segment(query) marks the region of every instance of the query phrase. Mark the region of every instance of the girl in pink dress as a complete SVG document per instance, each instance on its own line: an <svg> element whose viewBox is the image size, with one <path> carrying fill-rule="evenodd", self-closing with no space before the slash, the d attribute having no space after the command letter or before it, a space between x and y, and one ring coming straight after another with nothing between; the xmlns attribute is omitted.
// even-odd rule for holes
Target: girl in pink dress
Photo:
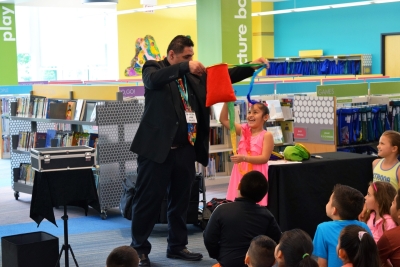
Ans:
<svg viewBox="0 0 400 267"><path fill-rule="evenodd" d="M238 195L238 186L243 175L249 171L254 170L260 171L268 180L268 162L274 146L273 135L262 128L269 117L269 108L262 103L257 103L252 105L247 116L247 123L241 124L235 123L236 133L240 138L237 154L231 155L231 160L234 164L229 183L226 199L233 201ZM221 110L220 119L221 124L228 129L230 128L228 116L228 110L226 102ZM265 206L267 206L267 194L258 204Z"/></svg>

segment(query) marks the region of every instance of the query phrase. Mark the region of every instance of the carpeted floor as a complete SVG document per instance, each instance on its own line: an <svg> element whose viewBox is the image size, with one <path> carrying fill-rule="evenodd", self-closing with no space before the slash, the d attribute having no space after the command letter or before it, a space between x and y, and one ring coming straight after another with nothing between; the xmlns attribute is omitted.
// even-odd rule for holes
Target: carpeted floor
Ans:
<svg viewBox="0 0 400 267"><path fill-rule="evenodd" d="M120 216L118 209L112 209L107 211L107 220L102 220L97 212L91 209L86 218L82 209L72 207L68 207L68 234L69 241L79 266L84 267L105 266L105 261L110 251L114 248L123 245L129 245L131 241L130 230L130 222ZM63 243L64 236L63 221L60 219L63 214L63 209L54 209L54 213L57 220L58 227L45 220L39 226L29 217L30 203L31 195L20 193L20 197L18 201L15 200L11 187L10 160L0 160L0 237L8 236L39 231L43 231L58 237L60 249ZM167 225L163 224L157 224L153 230L150 239L153 248L149 256L153 267L166 266L212 266L216 261L209 258L203 243L202 231L199 227L192 225L188 225L189 237L189 243L188 248L194 251L203 253L204 257L202 261L194 262L189 262L178 260L173 260L166 258L167 236ZM207 187L207 201L213 197L224 198L227 187L227 183L222 185L216 185ZM70 254L69 261L69 266L75 266ZM64 266L65 259L63 254L60 266ZM5 256L0 254L0 266L2 266L1 258Z"/></svg>

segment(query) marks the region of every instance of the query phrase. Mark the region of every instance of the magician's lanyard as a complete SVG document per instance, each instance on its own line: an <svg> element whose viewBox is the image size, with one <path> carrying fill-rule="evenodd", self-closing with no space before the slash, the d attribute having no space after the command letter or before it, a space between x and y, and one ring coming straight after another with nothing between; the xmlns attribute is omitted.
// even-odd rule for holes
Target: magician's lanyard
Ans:
<svg viewBox="0 0 400 267"><path fill-rule="evenodd" d="M188 92L186 80L186 78L184 75L184 85L181 78L177 80L176 80L178 87L182 100L182 102L184 106L185 111L191 111L191 109L188 98Z"/></svg>

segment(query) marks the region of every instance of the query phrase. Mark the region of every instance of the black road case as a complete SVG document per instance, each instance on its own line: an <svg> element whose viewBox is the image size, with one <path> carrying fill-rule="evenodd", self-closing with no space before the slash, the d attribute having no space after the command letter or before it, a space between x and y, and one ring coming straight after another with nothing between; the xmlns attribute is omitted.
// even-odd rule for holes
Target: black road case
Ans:
<svg viewBox="0 0 400 267"><path fill-rule="evenodd" d="M28 233L9 236L4 236L1 238L2 254L2 267L31 267L35 266L46 267L50 267L59 266L59 264L56 265L59 255L58 251L59 249L59 238L45 232L31 232L33 233Z"/></svg>
<svg viewBox="0 0 400 267"><path fill-rule="evenodd" d="M39 148L31 149L31 160L32 168L37 171L42 172L59 171L79 169L89 169L94 167L96 162L96 156L95 149L91 147L85 146L72 146L70 147L59 147Z"/></svg>

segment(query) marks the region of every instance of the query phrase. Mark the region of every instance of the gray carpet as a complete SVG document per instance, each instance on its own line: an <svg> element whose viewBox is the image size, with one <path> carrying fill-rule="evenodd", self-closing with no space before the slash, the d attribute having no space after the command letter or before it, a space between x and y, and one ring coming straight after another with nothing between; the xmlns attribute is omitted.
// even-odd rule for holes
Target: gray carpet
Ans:
<svg viewBox="0 0 400 267"><path fill-rule="evenodd" d="M129 245L131 241L130 232L130 222L128 221L122 225L117 223L114 229L112 220L101 220L99 215L90 208L88 216L98 216L99 222L110 225L110 230L98 231L96 232L84 231L78 234L68 234L69 242L79 265L83 267L105 266L105 261L109 253L116 247L123 245ZM10 168L10 160L0 160L0 229L17 228L20 233L26 233L26 224L34 221L29 218L30 200L30 195L21 193L18 201L15 200L11 187ZM167 225L157 224L154 229L149 240L153 246L151 254L149 256L153 267L166 266L211 266L217 262L213 259L209 258L203 243L202 230L196 226L188 225L189 235L188 234L189 243L188 248L196 252L201 252L204 256L203 260L196 262L189 262L178 260L173 260L166 258L167 236ZM207 187L207 201L213 197L224 198L227 187L227 184ZM69 218L78 218L84 216L82 209L72 208L68 207L68 214ZM60 219L63 213L62 209L58 210L54 209L56 219ZM115 215L118 213L118 209L111 209L106 214ZM63 234L58 234L60 249L63 242ZM75 266L70 253L69 258L69 266ZM90 225L81 225L83 230L87 229L90 230ZM63 254L60 266L64 266L65 259ZM1 231L0 237L10 235ZM0 266L2 266L1 259L4 255L0 255ZM59 229L63 227L60 222ZM38 231L42 231L39 225Z"/></svg>

